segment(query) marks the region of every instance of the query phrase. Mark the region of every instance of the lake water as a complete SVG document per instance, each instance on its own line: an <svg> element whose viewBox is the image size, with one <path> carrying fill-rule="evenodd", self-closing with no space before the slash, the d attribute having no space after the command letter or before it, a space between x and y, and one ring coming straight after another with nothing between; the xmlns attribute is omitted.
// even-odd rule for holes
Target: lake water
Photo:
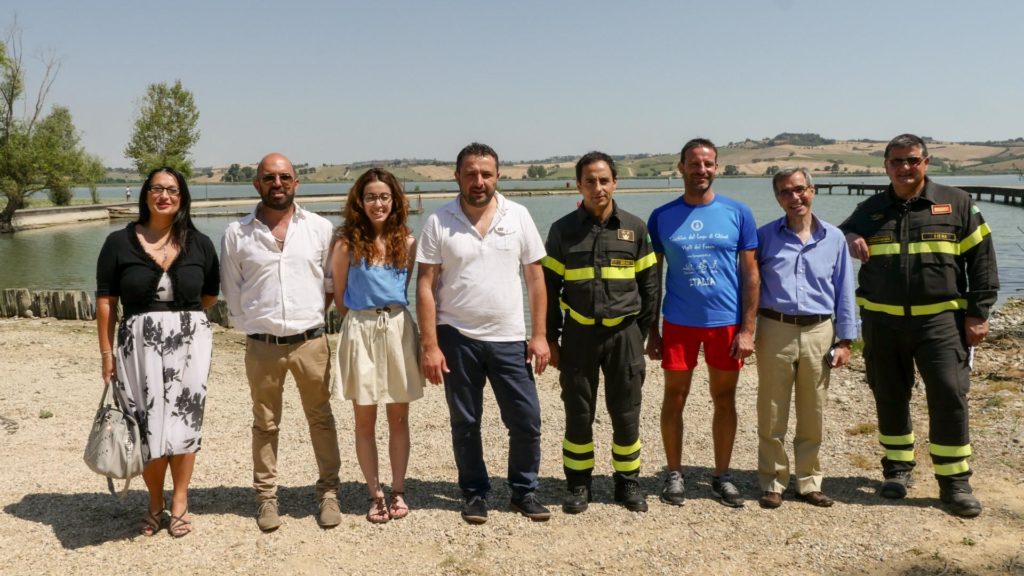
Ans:
<svg viewBox="0 0 1024 576"><path fill-rule="evenodd" d="M47 228L0 236L0 288L57 289L94 290L96 257L104 239L111 231L124 227L127 221L118 221ZM998 255L1001 285L1000 302L1013 295L1024 295L1024 209L981 201L979 206L991 227ZM622 179L616 199L621 207L645 219L657 207L681 193L681 183L678 179L638 180ZM759 225L783 215L772 194L770 180L766 178L721 178L715 182L715 191L743 202L750 206ZM575 208L579 195L559 195L512 198L529 209L543 238L553 221ZM813 209L819 217L836 224L843 220L864 197L846 195L845 190L835 195L818 194ZM247 185L196 186L192 190L193 199L239 197L251 196L255 206L256 194L252 187ZM955 185L1021 186L1017 176L1001 176L935 177L935 181ZM338 209L337 203L328 204L302 202L302 194L344 194L351 184L305 184L300 188L299 203L313 210ZM212 238L218 249L223 230L235 217L195 217L197 227ZM564 188L565 181L502 181L500 187L506 189L548 187L554 189ZM444 199L423 200L424 213L411 216L410 223L417 235L429 213L448 201ZM421 191L456 191L455 182L408 182L407 189L419 186ZM818 183L887 183L886 177L817 178ZM107 187L100 189L101 197L124 199L124 187ZM631 188L665 188L664 192L624 193ZM336 224L340 222L340 216L328 216ZM79 190L76 194L88 196L86 191Z"/></svg>

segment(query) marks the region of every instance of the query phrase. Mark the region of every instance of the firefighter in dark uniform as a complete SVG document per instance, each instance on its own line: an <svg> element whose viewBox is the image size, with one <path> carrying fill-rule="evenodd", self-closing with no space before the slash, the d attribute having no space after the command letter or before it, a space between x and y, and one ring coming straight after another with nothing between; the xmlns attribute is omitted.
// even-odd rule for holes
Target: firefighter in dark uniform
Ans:
<svg viewBox="0 0 1024 576"><path fill-rule="evenodd" d="M632 511L646 512L648 506L639 486L641 444L639 434L641 390L645 375L644 342L656 310L659 285L655 257L644 221L618 208L612 198L618 180L613 158L598 151L585 154L576 165L577 187L584 199L578 209L553 223L546 244L547 256L542 260L548 296L547 335L552 353L551 364L559 369L566 422L563 444L563 462L569 490L562 507L566 513L583 513L591 499L591 479L595 458L592 428L597 408L599 369L605 374L605 402L613 426L612 463L615 486L614 499Z"/></svg>
<svg viewBox="0 0 1024 576"><path fill-rule="evenodd" d="M971 471L967 458L971 455L967 399L972 349L987 336L989 311L997 299L998 281L995 253L989 228L967 192L936 183L925 176L929 160L925 141L906 133L891 140L885 149L885 169L892 183L887 190L861 203L840 227L846 235L852 257L862 260L857 297L861 312L867 379L877 406L879 440L884 449L881 497L905 498L914 466L914 435L909 408L915 363L924 383L929 413L929 449L942 500L956 516L975 517L983 509L969 486Z"/></svg>

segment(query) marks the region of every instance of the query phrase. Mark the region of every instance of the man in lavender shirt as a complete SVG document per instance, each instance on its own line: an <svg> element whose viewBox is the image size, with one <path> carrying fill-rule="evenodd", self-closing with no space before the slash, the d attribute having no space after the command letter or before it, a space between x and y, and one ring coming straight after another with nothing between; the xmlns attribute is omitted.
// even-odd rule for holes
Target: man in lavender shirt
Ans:
<svg viewBox="0 0 1024 576"><path fill-rule="evenodd" d="M830 507L834 501L820 490L823 476L819 459L819 451L823 436L823 417L831 369L848 364L851 342L858 334L853 271L844 236L840 229L813 216L811 208L815 192L809 173L802 167L779 171L773 178L774 195L786 215L759 228L757 260L761 277L760 298L755 344L759 382L758 397L758 477L762 494L759 500L761 507L771 509L781 506L783 493L789 484L790 470L784 442L787 430L790 402L795 386L796 428L793 444L795 460L796 498L818 507Z"/></svg>

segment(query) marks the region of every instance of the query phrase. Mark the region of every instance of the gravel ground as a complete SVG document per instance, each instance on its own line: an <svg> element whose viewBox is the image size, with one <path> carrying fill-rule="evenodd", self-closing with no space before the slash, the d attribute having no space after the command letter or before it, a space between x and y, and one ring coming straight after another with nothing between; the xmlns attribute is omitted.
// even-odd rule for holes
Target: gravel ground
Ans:
<svg viewBox="0 0 1024 576"><path fill-rule="evenodd" d="M860 359L833 374L823 458L826 474L824 488L838 503L828 510L795 501L789 491L780 510L764 511L756 505L756 369L744 368L738 394L739 428L733 461L734 475L748 502L744 509L728 509L710 497L710 405L704 373L698 373L685 416L686 505L672 508L656 499L664 460L658 428L663 378L657 366L649 367L643 409L643 488L649 495L649 513L631 513L611 503L610 422L599 414L595 430L598 458L594 503L586 513L573 517L560 513L562 412L554 369L539 378L544 432L541 497L554 510L550 522L535 523L508 511L504 474L507 437L489 391L485 411L485 447L493 484L490 520L482 527L462 523L443 391L433 386L411 409L413 451L407 488L412 515L380 526L365 522L366 496L353 449L351 408L341 401L335 404L342 451L341 526L327 531L316 526L313 484L317 473L295 388L287 390L280 443L280 498L284 524L277 532L262 535L255 526L250 457L250 406L243 366L243 335L217 328L202 447L189 496L196 530L184 539L172 539L165 530L150 539L135 534L146 501L141 479L135 480L126 502L105 494L105 484L80 461L85 438L101 389L94 325L86 322L12 319L0 320L0 448L6 469L0 480L0 569L5 574L99 574L125 570L136 573L455 574L778 574L817 573L840 574L1024 574L1024 373L1021 369L1024 305L1014 300L993 321L993 336L977 353L971 400L974 486L986 509L978 519L959 520L940 509L924 441L917 446L919 474L907 500L892 503L877 496L880 478L873 406ZM914 394L915 427L922 440L928 431L923 393ZM384 446L384 426L379 422L380 443Z"/></svg>

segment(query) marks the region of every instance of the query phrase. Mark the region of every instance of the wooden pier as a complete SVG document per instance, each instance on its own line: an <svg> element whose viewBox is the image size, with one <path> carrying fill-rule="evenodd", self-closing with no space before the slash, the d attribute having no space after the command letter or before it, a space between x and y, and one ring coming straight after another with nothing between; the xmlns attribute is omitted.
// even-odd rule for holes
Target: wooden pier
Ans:
<svg viewBox="0 0 1024 576"><path fill-rule="evenodd" d="M976 201L982 201L1024 207L1024 187L965 186L957 186L972 195ZM888 184L854 184L830 183L828 184L816 184L815 187L818 193L825 193L832 195L835 189L846 189L847 195L861 195L876 194L884 191L888 188Z"/></svg>

